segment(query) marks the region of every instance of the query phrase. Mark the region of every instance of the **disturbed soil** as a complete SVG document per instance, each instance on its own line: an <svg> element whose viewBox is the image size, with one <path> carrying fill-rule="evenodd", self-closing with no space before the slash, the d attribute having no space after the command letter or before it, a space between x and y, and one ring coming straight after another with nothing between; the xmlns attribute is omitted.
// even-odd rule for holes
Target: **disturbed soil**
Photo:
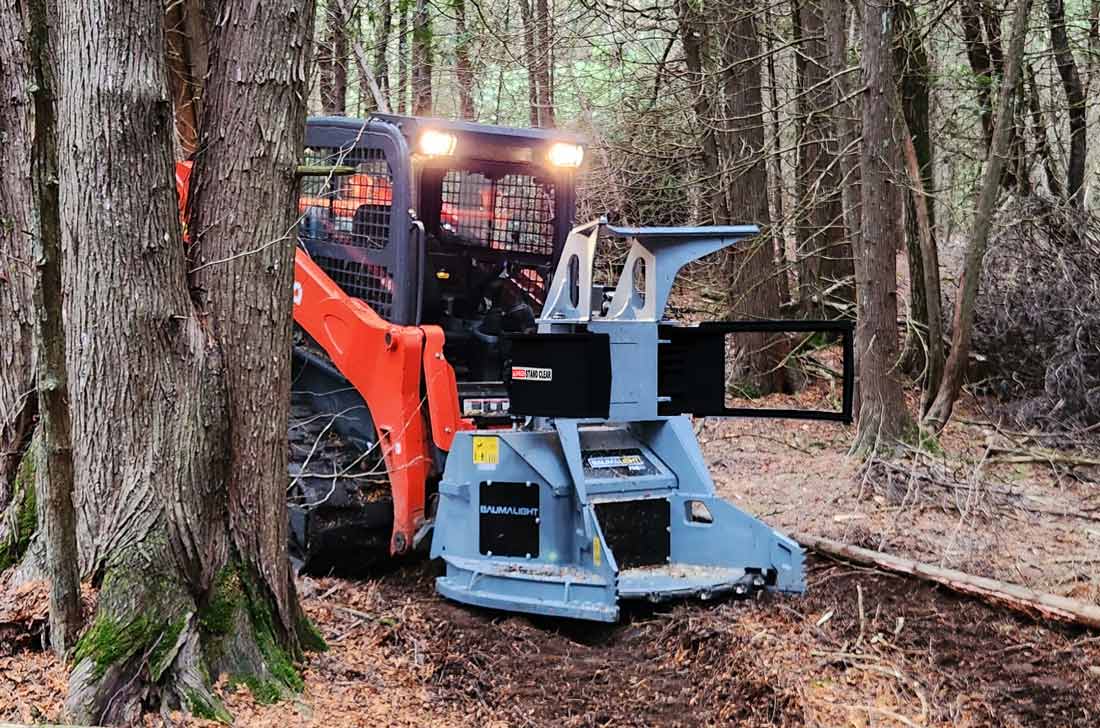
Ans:
<svg viewBox="0 0 1100 728"><path fill-rule="evenodd" d="M1037 621L916 581L811 556L806 596L631 607L617 626L509 615L445 603L432 590L432 564L410 563L358 580L302 577L299 586L305 608L329 642L329 651L310 655L302 667L306 688L301 696L273 705L258 705L244 688L218 687L238 726L1094 726L1100 724L1100 633ZM770 421L697 421L699 437L720 493L740 507L789 532L821 535L1096 602L1100 556L1100 473L1095 466L1030 459L1035 441L992 425L981 404L968 399L942 439L942 451L921 461L940 469L938 486L902 477L885 486L881 471L864 471L845 453L852 432L838 424ZM0 722L58 721L67 671L24 628L44 621L43 591L31 584L0 599ZM823 406L836 399L831 383L818 382L795 397L777 397L770 406ZM147 717L148 725L212 725L171 713Z"/></svg>

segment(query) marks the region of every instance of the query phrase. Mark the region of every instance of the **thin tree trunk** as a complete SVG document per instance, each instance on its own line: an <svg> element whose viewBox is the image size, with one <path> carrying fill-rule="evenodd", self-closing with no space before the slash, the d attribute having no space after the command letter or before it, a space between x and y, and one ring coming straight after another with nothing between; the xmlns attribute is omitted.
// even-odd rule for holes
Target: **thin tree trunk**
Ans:
<svg viewBox="0 0 1100 728"><path fill-rule="evenodd" d="M901 108L907 131L904 149L912 145L918 162L920 186L910 186L905 195L906 222L905 237L909 269L910 293L909 318L913 325L909 329L902 356L902 367L921 382L925 395L934 394L943 362L930 360L931 349L926 338L932 327L929 317L932 293L926 287L924 256L925 247L919 220L921 214L927 214L928 230L934 231L934 207L930 195L934 187L934 153L931 136L930 113L929 63L915 14L907 4L901 3L898 7L898 34L895 52ZM924 212L919 211L917 203L921 197L924 201Z"/></svg>
<svg viewBox="0 0 1100 728"><path fill-rule="evenodd" d="M730 212L738 217L738 222L754 222L766 230L770 227L762 92L762 67L755 13L759 11L755 3L729 2L724 6L722 59L726 117L729 127L723 134ZM731 313L735 319L778 319L782 301L770 234L751 239L729 256L730 274ZM779 337L762 334L747 334L738 336L737 343L741 349L740 362L744 367L743 375L758 395L783 391L787 385L783 361L785 353ZM719 222L735 222L729 218Z"/></svg>
<svg viewBox="0 0 1100 728"><path fill-rule="evenodd" d="M1028 95L1028 107L1031 119L1031 127L1035 145L1035 153L1042 161L1049 191L1052 196L1057 199L1062 199L1064 192L1056 170L1047 137L1047 125L1041 106L1038 86L1034 70L1030 64L1026 64L1026 71Z"/></svg>
<svg viewBox="0 0 1100 728"><path fill-rule="evenodd" d="M709 208L710 222L724 221L729 219L728 203L722 181L722 173L713 102L714 91L710 87L704 67L704 52L708 41L706 23L692 0L675 0L681 43L684 49L688 87L693 100L692 105L700 143L700 155L702 179L699 185Z"/></svg>
<svg viewBox="0 0 1100 728"><path fill-rule="evenodd" d="M779 283L782 302L786 303L792 300L791 285L791 265L787 258L786 239L785 187L783 181L783 162L782 141L778 95L778 84L772 35L770 31L774 27L770 15L770 4L764 4L764 27L769 31L764 33L766 65L768 80L771 121L771 148L769 156L769 169L772 186L772 226L777 269L780 273Z"/></svg>
<svg viewBox="0 0 1100 728"><path fill-rule="evenodd" d="M452 0L455 13L456 35L455 51L456 57L456 77L460 101L460 114L463 119L472 120L476 119L476 112L474 100L474 76L469 52L471 35L466 25L466 0Z"/></svg>
<svg viewBox="0 0 1100 728"><path fill-rule="evenodd" d="M1082 207L1084 199L1084 182L1087 154L1087 115L1084 89L1067 35L1064 4L1062 0L1047 0L1047 9L1050 26L1051 45L1067 101L1070 133L1070 147L1066 178L1066 193L1072 205Z"/></svg>
<svg viewBox="0 0 1100 728"><path fill-rule="evenodd" d="M856 340L859 362L860 409L854 451L866 454L894 447L908 427L909 420L899 378L896 279L896 252L901 235L898 216L900 199L894 173L897 168L898 137L894 123L898 113L893 50L894 34L897 14L894 1L864 6L862 67L864 84L863 121L863 138L861 150L863 227L856 264L858 306Z"/></svg>
<svg viewBox="0 0 1100 728"><path fill-rule="evenodd" d="M529 125L534 128L539 127L540 116L539 111L540 98L539 85L539 75L537 71L538 58L536 48L536 38L535 25L531 5L531 0L520 0L521 19L523 24L524 34L524 57L527 74L529 113Z"/></svg>
<svg viewBox="0 0 1100 728"><path fill-rule="evenodd" d="M857 112L853 98L853 85L849 68L847 35L849 14L846 0L825 0L824 14L830 69L833 79L834 95L837 100L833 113L839 141L838 162L840 170L840 179L838 183L842 192L848 252L852 259L854 276L854 251L859 249L859 239L862 226L859 155L860 133L856 123Z"/></svg>
<svg viewBox="0 0 1100 728"><path fill-rule="evenodd" d="M539 97L539 126L545 128L553 128L556 124L552 82L553 72L553 40L548 0L536 0L536 28L538 56L537 66Z"/></svg>
<svg viewBox="0 0 1100 728"><path fill-rule="evenodd" d="M260 9L245 0L213 2L210 76L205 90L197 187L190 198L200 211L208 198L219 214L199 214L191 249L208 264L192 282L182 242L174 186L161 3L145 0L125 4L62 0L52 41L58 56L58 119L96 119L96 124L59 124L60 207L66 298L66 339L81 566L100 584L96 615L76 647L66 709L75 722L137 724L140 711L168 702L209 718L230 719L210 691L211 679L226 672L265 700L302 687L294 666L304 629L292 588L286 552L285 478L290 256L282 237L293 233L295 165L302 141L312 3L276 0ZM241 318L255 317L247 332L235 327ZM246 251L237 245L246 233L253 244ZM222 262L228 249L245 254ZM205 305L196 311L191 293Z"/></svg>
<svg viewBox="0 0 1100 728"><path fill-rule="evenodd" d="M797 231L800 265L800 298L804 312L814 317L827 317L832 313L826 306L826 297L849 302L855 299L851 285L837 285L853 275L852 251L845 238L836 131L829 113L836 101L829 79L829 58L825 30L825 9L819 0L794 0L802 43L798 53L799 123L797 186L798 190Z"/></svg>
<svg viewBox="0 0 1100 728"><path fill-rule="evenodd" d="M387 109L390 104L390 90L388 56L389 43L392 26L392 0L379 0L378 9L378 27L375 39L375 46L373 66L374 74L381 97L386 100Z"/></svg>
<svg viewBox="0 0 1100 728"><path fill-rule="evenodd" d="M0 360L0 512L7 508L12 498L16 473L31 441L36 405L32 360L32 290L31 233L34 223L34 195L31 176L32 109L28 89L32 87L31 72L25 50L27 39L20 13L21 0L0 0L0 140L0 200ZM0 571L9 565L3 554L4 528L0 524Z"/></svg>
<svg viewBox="0 0 1100 728"><path fill-rule="evenodd" d="M998 116L992 145L987 161L970 241L967 249L961 283L956 301L952 329L952 344L939 391L924 419L925 426L938 433L949 420L956 400L961 389L969 354L975 308L983 259L987 247L1006 154L1010 147L1010 128L1013 123L1012 106L1022 59L1030 5L1030 0L1017 0L1013 21L1012 36L998 106Z"/></svg>
<svg viewBox="0 0 1100 728"><path fill-rule="evenodd" d="M414 16L412 50L413 115L429 116L432 114L432 96L433 36L428 0L416 0L416 10Z"/></svg>
<svg viewBox="0 0 1100 728"><path fill-rule="evenodd" d="M321 69L321 88L322 108L325 114L346 114L348 74L347 68L348 60L348 25L351 15L346 11L341 1L327 3L325 21L327 26L325 51L320 60Z"/></svg>
<svg viewBox="0 0 1100 728"><path fill-rule="evenodd" d="M408 38L409 34L408 15L408 6L406 2L399 2L398 27L398 63L397 114L403 114L407 113L410 81L409 68L409 47Z"/></svg>
<svg viewBox="0 0 1100 728"><path fill-rule="evenodd" d="M58 657L64 660L75 645L82 623L75 509L73 503L74 484L63 312L61 243L54 83L55 70L51 64L48 32L49 24L46 0L32 0L27 6L29 50L32 58L34 113L33 171L37 216L33 250L36 272L34 283L35 345L40 436L36 489L45 501L43 531L46 548L46 568L50 583L50 643Z"/></svg>
<svg viewBox="0 0 1100 728"><path fill-rule="evenodd" d="M912 190L911 200L920 249L920 270L910 270L910 278L920 277L923 289L927 292L924 302L926 309L923 315L927 328L927 353L921 401L921 413L926 412L938 388L942 375L945 359L942 324L941 291L938 255L932 226L931 207L920 165L919 155L912 137L907 129L903 139L903 147L906 165Z"/></svg>

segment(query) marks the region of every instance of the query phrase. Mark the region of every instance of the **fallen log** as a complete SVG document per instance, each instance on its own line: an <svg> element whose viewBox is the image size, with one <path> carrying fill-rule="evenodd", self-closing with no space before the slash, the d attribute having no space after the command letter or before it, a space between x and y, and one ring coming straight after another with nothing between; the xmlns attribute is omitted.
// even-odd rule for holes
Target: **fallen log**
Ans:
<svg viewBox="0 0 1100 728"><path fill-rule="evenodd" d="M869 549L859 547L816 536L797 534L793 538L806 548L840 559L900 574L912 576L939 584L957 592L977 597L1029 615L1100 629L1100 606L1090 603L1035 590L1015 584L970 574L953 569L943 568Z"/></svg>

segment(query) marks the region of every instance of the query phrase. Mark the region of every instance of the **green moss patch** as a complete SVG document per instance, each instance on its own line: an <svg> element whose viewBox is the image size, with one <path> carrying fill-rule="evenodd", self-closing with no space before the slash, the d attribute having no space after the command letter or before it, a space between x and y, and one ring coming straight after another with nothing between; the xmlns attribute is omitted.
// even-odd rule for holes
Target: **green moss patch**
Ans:
<svg viewBox="0 0 1100 728"><path fill-rule="evenodd" d="M232 723L232 716L217 699L188 688L184 694L184 700L185 706L190 713L197 718L216 721L228 724Z"/></svg>
<svg viewBox="0 0 1100 728"><path fill-rule="evenodd" d="M15 478L12 504L8 507L15 508L15 531L10 535L7 543L0 543L0 573L18 563L29 547L33 536L37 528L37 507L35 483L35 469L36 465L32 446L23 457Z"/></svg>
<svg viewBox="0 0 1100 728"><path fill-rule="evenodd" d="M170 620L160 620L144 615L127 622L122 622L108 615L100 615L78 642L74 655L75 662L90 660L95 664L94 676L98 679L113 665L149 651L149 665L155 679L161 675L173 656L171 651L186 623L186 619Z"/></svg>

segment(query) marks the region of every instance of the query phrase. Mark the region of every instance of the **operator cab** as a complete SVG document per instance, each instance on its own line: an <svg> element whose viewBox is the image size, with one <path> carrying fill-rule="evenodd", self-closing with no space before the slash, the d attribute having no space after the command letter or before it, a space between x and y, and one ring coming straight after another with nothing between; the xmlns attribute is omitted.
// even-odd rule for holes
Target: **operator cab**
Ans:
<svg viewBox="0 0 1100 728"><path fill-rule="evenodd" d="M555 130L511 128L448 120L378 114L365 121L340 117L310 117L306 132L306 164L344 166L343 174L305 178L301 189L299 239L311 256L347 294L360 298L385 319L400 325L435 324L445 331L445 355L456 371L463 414L485 421L507 417L503 380L508 334L532 332L574 217L576 173L584 157L579 138Z"/></svg>

